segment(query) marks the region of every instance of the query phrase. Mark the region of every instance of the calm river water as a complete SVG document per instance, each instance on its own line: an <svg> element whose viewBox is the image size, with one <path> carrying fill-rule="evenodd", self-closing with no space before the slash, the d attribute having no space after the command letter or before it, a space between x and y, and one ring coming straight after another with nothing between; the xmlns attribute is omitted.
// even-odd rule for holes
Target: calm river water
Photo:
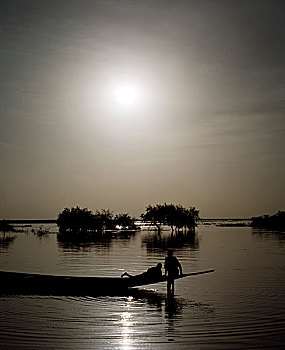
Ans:
<svg viewBox="0 0 285 350"><path fill-rule="evenodd" d="M190 277L177 281L174 300L167 299L165 283L141 288L127 296L110 297L106 296L94 297L12 296L0 295L0 349L9 349L175 349L280 349L285 347L285 234L256 230L249 227L221 227L200 225L197 229L195 237L187 235L172 239L169 231L163 232L160 238L153 232L141 231L130 237L120 237L109 241L76 245L57 242L57 235L52 233L39 237L31 232L10 234L11 241L0 244L0 270L71 275L119 276L122 272L139 273L159 262L163 263L167 246L175 247L175 254L181 262L185 273L214 268L214 273L194 277Z"/></svg>

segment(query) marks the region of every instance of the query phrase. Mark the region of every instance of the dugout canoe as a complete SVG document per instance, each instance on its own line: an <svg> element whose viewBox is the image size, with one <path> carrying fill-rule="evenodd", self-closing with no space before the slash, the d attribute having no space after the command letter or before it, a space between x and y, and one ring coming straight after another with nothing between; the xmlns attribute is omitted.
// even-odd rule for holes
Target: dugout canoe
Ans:
<svg viewBox="0 0 285 350"><path fill-rule="evenodd" d="M76 276L67 276L40 274L36 274L13 272L0 271L0 279L1 283L0 290L0 294L28 294L51 295L93 295L100 294L117 295L126 293L129 288L163 282L167 281L167 277L163 276L159 279L140 275L128 278L114 277L98 277ZM186 277L212 272L215 270L205 270L207 271L195 272L181 275L176 277L175 279L180 279Z"/></svg>

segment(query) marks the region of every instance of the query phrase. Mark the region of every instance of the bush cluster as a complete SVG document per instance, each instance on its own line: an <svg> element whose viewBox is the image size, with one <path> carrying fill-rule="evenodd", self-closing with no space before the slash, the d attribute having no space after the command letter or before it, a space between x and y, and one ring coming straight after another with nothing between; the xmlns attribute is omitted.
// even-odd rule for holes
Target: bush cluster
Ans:
<svg viewBox="0 0 285 350"><path fill-rule="evenodd" d="M271 215L265 215L251 218L251 225L254 227L266 228L277 229L285 229L285 211L279 211L275 214L270 216Z"/></svg>
<svg viewBox="0 0 285 350"><path fill-rule="evenodd" d="M149 205L146 209L145 213L141 215L144 222L149 222L157 227L160 232L161 225L167 225L171 227L172 233L174 229L177 231L183 229L193 230L196 226L196 222L199 218L199 210L196 210L195 207L185 208L180 205L168 204L158 204L154 206Z"/></svg>
<svg viewBox="0 0 285 350"><path fill-rule="evenodd" d="M57 220L57 224L61 233L70 232L76 233L85 232L101 232L105 230L124 229L134 229L135 227L134 220L136 219L130 217L128 213L118 214L115 217L110 210L106 210L98 211L98 210L94 213L86 208L81 208L77 206L70 209L66 207L62 212L58 214Z"/></svg>
<svg viewBox="0 0 285 350"><path fill-rule="evenodd" d="M14 232L15 230L15 228L10 224L9 223L7 220L0 220L0 231L7 232Z"/></svg>

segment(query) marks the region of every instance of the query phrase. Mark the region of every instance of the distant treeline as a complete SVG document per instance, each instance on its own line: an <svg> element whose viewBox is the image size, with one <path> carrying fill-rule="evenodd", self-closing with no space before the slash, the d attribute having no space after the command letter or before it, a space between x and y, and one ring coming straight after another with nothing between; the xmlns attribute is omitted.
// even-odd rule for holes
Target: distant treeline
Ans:
<svg viewBox="0 0 285 350"><path fill-rule="evenodd" d="M270 216L271 215L264 215L256 217L252 217L251 220L252 220L251 225L254 227L264 228L277 229L285 229L285 211L279 211L275 214Z"/></svg>
<svg viewBox="0 0 285 350"><path fill-rule="evenodd" d="M106 230L114 230L118 229L123 230L137 229L135 223L136 219L131 217L128 213L123 213L115 215L109 210L102 210L93 212L86 208L82 208L78 207L66 208L58 214L57 223L60 233L66 233L70 232L75 233L87 233L102 232ZM168 204L158 204L154 206L149 205L141 216L142 220L156 226L159 233L162 225L169 225L172 231L182 229L194 230L197 221L199 217L199 211L194 208L186 209L180 205Z"/></svg>
<svg viewBox="0 0 285 350"><path fill-rule="evenodd" d="M10 219L8 220L4 220L6 221L10 224L49 224L56 223L56 219L14 219L10 220Z"/></svg>

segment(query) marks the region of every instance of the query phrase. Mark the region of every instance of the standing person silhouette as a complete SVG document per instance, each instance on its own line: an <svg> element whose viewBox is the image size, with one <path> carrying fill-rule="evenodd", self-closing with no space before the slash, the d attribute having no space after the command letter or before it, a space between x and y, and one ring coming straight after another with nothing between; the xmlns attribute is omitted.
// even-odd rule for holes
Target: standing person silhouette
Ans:
<svg viewBox="0 0 285 350"><path fill-rule="evenodd" d="M176 276L182 275L182 267L180 263L177 258L173 255L173 251L172 250L168 250L168 255L165 259L165 263L164 266L165 270L165 274L168 278L167 279L167 291L168 295L174 295L174 280Z"/></svg>

